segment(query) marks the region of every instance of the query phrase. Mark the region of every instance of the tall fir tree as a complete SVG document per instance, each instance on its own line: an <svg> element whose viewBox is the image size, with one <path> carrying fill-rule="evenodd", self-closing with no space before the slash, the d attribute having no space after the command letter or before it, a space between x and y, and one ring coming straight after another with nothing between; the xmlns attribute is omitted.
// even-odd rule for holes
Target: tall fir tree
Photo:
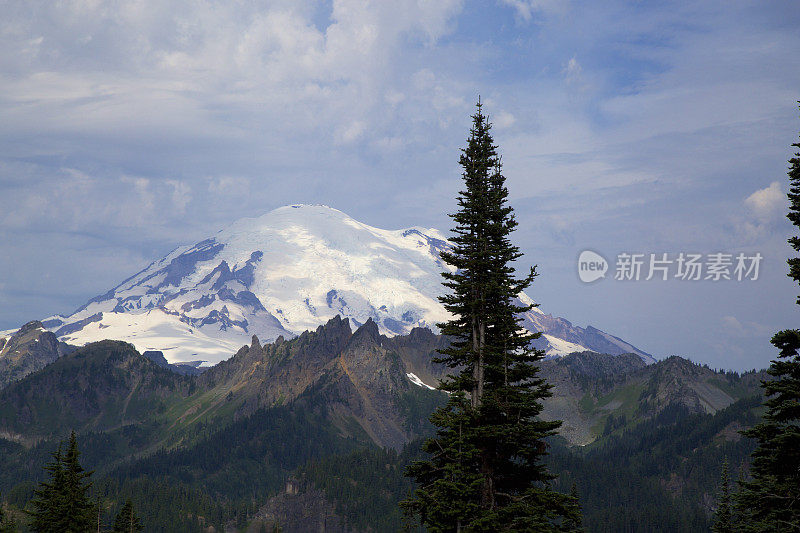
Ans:
<svg viewBox="0 0 800 533"><path fill-rule="evenodd" d="M736 507L740 517L740 530L748 532L800 532L800 329L780 331L770 341L779 351L778 358L772 362L767 372L775 379L762 382L766 397L765 403L766 411L761 422L743 434L757 440L757 446L751 456L750 480L742 482L736 500ZM790 183L788 195L790 205L787 217L795 227L800 228L800 153L796 153L789 161L790 167L788 172ZM800 284L800 257L788 258L790 278ZM796 235L787 240L795 252L800 252L800 236ZM800 149L800 143L794 143L793 147ZM800 295L796 301L800 305Z"/></svg>
<svg viewBox="0 0 800 533"><path fill-rule="evenodd" d="M732 502L730 488L729 468L727 458L723 463L720 484L718 504L713 519L712 531L715 533L733 533Z"/></svg>
<svg viewBox="0 0 800 533"><path fill-rule="evenodd" d="M139 517L136 514L132 503L130 499L128 499L118 513L115 518L112 530L113 533L135 533L143 529L141 525Z"/></svg>
<svg viewBox="0 0 800 533"><path fill-rule="evenodd" d="M76 435L73 430L68 441L66 452L62 452L62 444L53 455L53 461L44 467L50 476L49 480L41 483L35 493L35 497L32 503L34 509L31 513L31 528L38 533L84 533L93 529L95 509L87 495L91 484L87 479L92 473L84 471L79 462L79 454Z"/></svg>
<svg viewBox="0 0 800 533"><path fill-rule="evenodd" d="M535 266L522 280L515 277L514 261L522 255L509 239L517 224L509 200L500 158L490 132L491 127L479 101L467 145L460 158L465 186L457 198L459 210L451 216L455 223L452 249L440 255L454 270L443 274L449 293L439 299L454 318L438 327L452 340L436 360L453 371L438 387L451 394L447 404L430 417L438 432L422 446L430 458L412 464L406 472L419 486L402 505L407 514L415 514L430 531L568 531L580 512L575 498L553 491L549 483L555 478L542 463L547 447L545 439L555 434L561 421L541 421L542 400L550 395L550 387L540 375L537 364L545 353L531 348L531 341L541 336L521 329L519 315L533 306L520 304L517 296L535 280Z"/></svg>

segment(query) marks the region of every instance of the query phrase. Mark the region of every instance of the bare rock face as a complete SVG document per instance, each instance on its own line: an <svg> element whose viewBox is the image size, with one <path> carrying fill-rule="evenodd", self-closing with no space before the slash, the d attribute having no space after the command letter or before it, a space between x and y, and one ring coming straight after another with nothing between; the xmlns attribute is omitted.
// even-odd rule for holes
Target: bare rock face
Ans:
<svg viewBox="0 0 800 533"><path fill-rule="evenodd" d="M261 346L256 337L249 346L243 346L233 357L214 366L198 377L198 388L213 391L214 395L221 398L230 394L239 404L235 410L235 417L247 416L260 408L289 403L304 398L314 398L316 403L324 405L334 424L346 435L356 438L366 437L381 446L400 448L418 435L408 422L407 414L409 395L439 395L443 393L422 390L409 379L408 375L427 364L422 362L431 353L439 338L429 332L418 339L388 338L381 334L375 321L369 319L355 331L351 331L350 320L337 316L313 331L308 331L289 341L281 340Z"/></svg>
<svg viewBox="0 0 800 533"><path fill-rule="evenodd" d="M261 346L257 338L253 338L250 346L244 346L232 357L212 367L198 378L201 388L236 390L238 396L246 400L240 414L245 415L258 408L295 399L321 377L345 347L353 334L348 320L337 316L313 331L307 331L289 342L280 337L273 343Z"/></svg>
<svg viewBox="0 0 800 533"><path fill-rule="evenodd" d="M0 339L0 389L44 367L61 356L75 349L57 340L56 335L46 330L40 321L31 321L24 325L8 339Z"/></svg>
<svg viewBox="0 0 800 533"><path fill-rule="evenodd" d="M381 334L378 325L370 319L353 333L349 320L336 317L326 324L295 339L261 346L256 338L230 359L207 371L200 379L209 387L235 391L244 399L238 414L244 416L258 408L295 400L310 393L324 404L342 433L354 437L364 436L381 446L399 448L417 436L409 427L409 413L403 410L403 398L416 394L442 394L425 389L425 385L436 386L448 369L431 361L448 340L423 328L415 328L409 334L390 337ZM712 413L751 393L758 386L737 385L742 393L733 394L727 382L732 378L680 358L672 358L649 365L638 353L613 355L584 352L540 361L541 375L553 386L552 396L544 401L543 418L564 421L560 432L571 444L584 445L595 440L610 423L633 423L655 416L668 406L679 404L696 413ZM362 435L353 434L353 428L363 431Z"/></svg>
<svg viewBox="0 0 800 533"><path fill-rule="evenodd" d="M404 418L397 398L412 387L405 373L403 363L397 355L388 351L382 345L386 338L380 335L376 323L370 319L355 332L328 371L328 384L323 390L328 402L339 416L344 428L348 417L354 419L374 442L382 446L401 447L413 437L404 425Z"/></svg>
<svg viewBox="0 0 800 533"><path fill-rule="evenodd" d="M641 407L643 411L657 410L661 405L674 404L684 405L691 413L714 413L734 402L735 398L721 386L721 380L717 373L707 367L699 366L679 357L674 356L661 361L651 374L640 397Z"/></svg>
<svg viewBox="0 0 800 533"><path fill-rule="evenodd" d="M414 328L408 335L391 337L384 340L383 345L387 350L397 354L403 362L407 372L412 373L424 383L435 387L443 376L451 371L441 364L433 362L433 359L439 356L436 350L445 348L448 343L447 338L441 335L437 335L427 328Z"/></svg>

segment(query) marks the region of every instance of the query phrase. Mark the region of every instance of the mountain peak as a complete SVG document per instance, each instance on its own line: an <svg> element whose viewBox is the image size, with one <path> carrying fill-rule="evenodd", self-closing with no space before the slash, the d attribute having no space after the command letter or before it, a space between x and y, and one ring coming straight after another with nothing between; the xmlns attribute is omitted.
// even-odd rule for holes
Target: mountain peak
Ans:
<svg viewBox="0 0 800 533"><path fill-rule="evenodd" d="M295 209L324 209L334 211L341 213L341 211L335 209L325 204L305 204L299 203L301 204L292 204L288 206L284 206L276 209L286 209L290 208Z"/></svg>
<svg viewBox="0 0 800 533"><path fill-rule="evenodd" d="M323 205L296 204L277 208L258 217L241 219L195 245L180 247L101 296L94 298L70 316L46 322L65 343L80 344L110 338L131 341L140 351L161 350L170 363L201 360L214 364L227 358L257 335L261 342L270 342L282 335L286 340L316 328L337 316L367 325L372 335L394 336L409 333L416 328L436 329L436 325L451 318L438 299L444 294L441 272L454 270L439 255L452 246L439 231L418 227L396 230L380 229L358 221L339 210ZM640 352L620 339L596 330L588 331L534 309L524 314L523 325L531 331L543 331L542 346L551 356L587 349L607 353ZM519 301L532 304L532 300L521 292Z"/></svg>
<svg viewBox="0 0 800 533"><path fill-rule="evenodd" d="M33 320L23 325L15 334L15 336L21 336L33 331L38 330L45 330L45 329L41 321Z"/></svg>
<svg viewBox="0 0 800 533"><path fill-rule="evenodd" d="M371 317L354 332L351 341L353 343L365 343L380 344L380 332L377 324Z"/></svg>

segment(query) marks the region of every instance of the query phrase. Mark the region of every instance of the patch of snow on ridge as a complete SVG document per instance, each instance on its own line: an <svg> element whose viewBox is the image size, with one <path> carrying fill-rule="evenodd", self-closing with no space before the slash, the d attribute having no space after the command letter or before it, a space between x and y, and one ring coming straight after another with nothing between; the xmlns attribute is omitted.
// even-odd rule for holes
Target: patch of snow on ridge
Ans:
<svg viewBox="0 0 800 533"><path fill-rule="evenodd" d="M532 299L524 292L520 292L518 296L519 299L522 304L523 305L527 306L536 304L536 302ZM531 308L530 312L541 314L545 314L537 307L539 306L535 306Z"/></svg>
<svg viewBox="0 0 800 533"><path fill-rule="evenodd" d="M407 373L407 376L412 383L418 386L430 389L431 390L436 390L436 387L431 386L423 382L419 377L412 373Z"/></svg>
<svg viewBox="0 0 800 533"><path fill-rule="evenodd" d="M588 349L582 345L561 339L548 334L543 334L542 337L546 339L549 346L545 352L545 356L563 356L571 353L587 351Z"/></svg>

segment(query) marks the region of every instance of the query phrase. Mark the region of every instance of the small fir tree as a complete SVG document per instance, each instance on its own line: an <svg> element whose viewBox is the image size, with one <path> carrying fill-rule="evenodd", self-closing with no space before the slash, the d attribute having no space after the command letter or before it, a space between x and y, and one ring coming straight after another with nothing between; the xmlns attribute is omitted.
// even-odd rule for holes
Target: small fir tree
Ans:
<svg viewBox="0 0 800 533"><path fill-rule="evenodd" d="M733 526L729 471L727 458L723 463L720 484L720 490L718 504L717 508L714 514L712 529L713 533L733 533Z"/></svg>
<svg viewBox="0 0 800 533"><path fill-rule="evenodd" d="M115 533L134 533L143 529L141 525L139 517L136 514L132 503L130 499L128 499L115 517L114 523L112 531Z"/></svg>
<svg viewBox="0 0 800 533"><path fill-rule="evenodd" d="M579 501L579 496L577 486L575 482L573 482L570 491L570 497L576 502L577 508L577 512L566 518L564 523L565 529L571 533L581 533L585 532L582 521L582 510Z"/></svg>
<svg viewBox="0 0 800 533"><path fill-rule="evenodd" d="M63 494L65 506L64 523L64 532L83 532L93 529L95 521L95 508L88 494L92 483L87 480L93 473L85 471L79 462L80 453L77 446L77 440L74 430L69 439L66 452L63 457L64 475L64 487Z"/></svg>

